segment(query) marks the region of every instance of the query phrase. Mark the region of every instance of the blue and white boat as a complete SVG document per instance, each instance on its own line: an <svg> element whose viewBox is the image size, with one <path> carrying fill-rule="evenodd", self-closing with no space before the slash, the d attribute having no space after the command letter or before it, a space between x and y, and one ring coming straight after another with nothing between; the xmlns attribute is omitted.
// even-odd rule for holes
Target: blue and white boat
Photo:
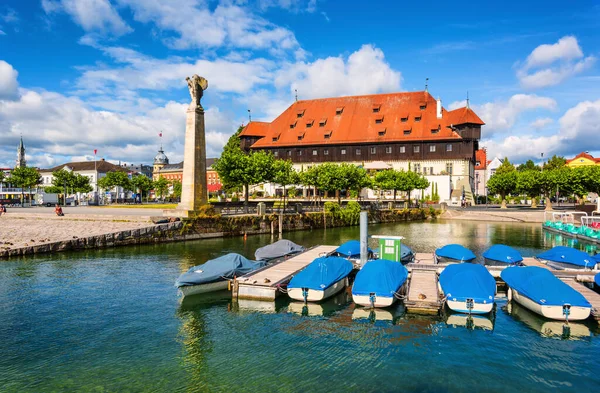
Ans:
<svg viewBox="0 0 600 393"><path fill-rule="evenodd" d="M597 287L600 287L600 273L599 273L597 274L596 274L594 278L594 282Z"/></svg>
<svg viewBox="0 0 600 393"><path fill-rule="evenodd" d="M582 320L589 317L591 310L591 305L584 296L558 278L550 271L541 267L529 266L527 267L512 267L505 269L501 272L501 277L509 287L508 300L514 300L526 308L546 318L558 320Z"/></svg>
<svg viewBox="0 0 600 393"><path fill-rule="evenodd" d="M518 264L522 262L523 258L519 252L512 247L500 244L491 246L487 251L483 253L484 260L486 265L495 266L505 266Z"/></svg>
<svg viewBox="0 0 600 393"><path fill-rule="evenodd" d="M320 301L330 297L342 290L348 285L348 276L353 269L353 264L347 259L340 257L331 256L317 258L304 269L295 275L288 284L287 290L290 298L307 302Z"/></svg>
<svg viewBox="0 0 600 393"><path fill-rule="evenodd" d="M374 260L368 261L357 274L352 287L352 297L354 302L359 305L367 307L387 307L392 305L396 300L396 296L402 287L406 283L408 276L408 270L401 263L383 259Z"/></svg>
<svg viewBox="0 0 600 393"><path fill-rule="evenodd" d="M452 264L444 268L439 277L439 284L446 300L446 303L451 310L462 313L475 314L485 314L492 311L494 304L494 297L496 293L496 284L495 280L485 267L479 264Z"/></svg>
<svg viewBox="0 0 600 393"><path fill-rule="evenodd" d="M264 266L265 262L254 262L236 253L230 253L209 261L201 265L192 267L186 272L180 275L175 284L184 295L187 296L228 289L228 281L248 273Z"/></svg>
<svg viewBox="0 0 600 393"><path fill-rule="evenodd" d="M344 257L350 259L360 259L360 242L356 240L351 240L346 242L341 245L334 251L332 255L337 256ZM368 259L372 258L373 252L369 247L368 250Z"/></svg>
<svg viewBox="0 0 600 393"><path fill-rule="evenodd" d="M536 258L547 265L559 270L566 269L597 269L598 261L597 259L582 251L570 247L562 246L557 246L536 256Z"/></svg>
<svg viewBox="0 0 600 393"><path fill-rule="evenodd" d="M412 263L415 259L415 255L412 249L408 246L404 244L401 244L401 252L400 250L401 256L401 260L402 264Z"/></svg>
<svg viewBox="0 0 600 393"><path fill-rule="evenodd" d="M458 244L449 244L437 249L435 252L436 263L452 263L469 262L474 261L476 257L474 253L470 250L463 246Z"/></svg>

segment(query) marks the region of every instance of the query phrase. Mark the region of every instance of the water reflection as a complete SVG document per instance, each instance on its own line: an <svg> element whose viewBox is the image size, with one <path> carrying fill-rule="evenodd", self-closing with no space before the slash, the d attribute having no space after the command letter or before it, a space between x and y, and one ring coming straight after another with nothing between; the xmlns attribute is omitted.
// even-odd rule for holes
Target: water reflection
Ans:
<svg viewBox="0 0 600 393"><path fill-rule="evenodd" d="M544 247L551 248L557 246L565 246L575 248L581 250L590 254L595 255L599 250L598 245L596 244L585 242L570 236L567 236L544 230L542 236Z"/></svg>
<svg viewBox="0 0 600 393"><path fill-rule="evenodd" d="M330 316L343 309L350 304L351 296L346 290L344 290L324 302L316 303L310 302L306 303L294 301L290 301L287 307L288 312L305 316Z"/></svg>
<svg viewBox="0 0 600 393"><path fill-rule="evenodd" d="M475 330L477 329L489 331L494 331L495 311L487 315L472 315L455 313L451 313L447 314L445 322L447 327L458 328L456 327L465 328L468 330Z"/></svg>
<svg viewBox="0 0 600 393"><path fill-rule="evenodd" d="M562 321L549 320L542 317L520 305L514 302L508 302L505 308L506 312L516 320L521 322L530 328L538 332L544 337L555 338L567 340L572 340L589 339L591 335L590 327L585 322L574 322L566 323Z"/></svg>

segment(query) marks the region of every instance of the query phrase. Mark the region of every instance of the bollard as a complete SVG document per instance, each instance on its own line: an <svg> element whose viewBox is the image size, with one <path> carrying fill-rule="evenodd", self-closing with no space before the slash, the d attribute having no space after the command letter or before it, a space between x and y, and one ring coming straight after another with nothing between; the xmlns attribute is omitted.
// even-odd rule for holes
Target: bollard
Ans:
<svg viewBox="0 0 600 393"><path fill-rule="evenodd" d="M361 211L360 214L360 260L361 268L367 262L368 256L368 211Z"/></svg>

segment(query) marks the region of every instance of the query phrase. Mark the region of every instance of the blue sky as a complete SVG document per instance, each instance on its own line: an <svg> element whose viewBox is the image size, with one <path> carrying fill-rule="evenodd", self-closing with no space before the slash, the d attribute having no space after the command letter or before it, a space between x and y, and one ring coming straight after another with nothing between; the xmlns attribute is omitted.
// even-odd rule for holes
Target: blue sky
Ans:
<svg viewBox="0 0 600 393"><path fill-rule="evenodd" d="M573 155L586 149L600 156L600 4L593 1L465 2L409 3L389 1L261 0L257 1L149 0L3 0L0 4L0 167L13 166L19 137L23 134L30 164L46 168L70 160L93 159L93 150L108 160L150 164L160 143L158 132L163 131L164 150L173 162L181 160L186 105L190 102L184 78L196 72L210 81L203 102L206 111L208 156L217 156L231 133L247 119L249 108L253 119L270 121L293 102L295 88L300 98L421 90L429 77L429 91L448 108L462 106L468 90L471 106L486 123L481 141L491 156L506 156L517 162L552 154Z"/></svg>

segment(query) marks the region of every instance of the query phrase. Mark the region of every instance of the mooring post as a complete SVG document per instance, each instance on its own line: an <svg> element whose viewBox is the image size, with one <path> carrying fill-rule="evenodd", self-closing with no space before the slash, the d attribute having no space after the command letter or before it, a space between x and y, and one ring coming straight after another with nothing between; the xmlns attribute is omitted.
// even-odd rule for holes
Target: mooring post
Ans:
<svg viewBox="0 0 600 393"><path fill-rule="evenodd" d="M360 214L360 260L361 268L367 262L368 256L368 211L361 211Z"/></svg>
<svg viewBox="0 0 600 393"><path fill-rule="evenodd" d="M279 234L280 238L281 238L283 230L283 218L281 213L279 216Z"/></svg>

